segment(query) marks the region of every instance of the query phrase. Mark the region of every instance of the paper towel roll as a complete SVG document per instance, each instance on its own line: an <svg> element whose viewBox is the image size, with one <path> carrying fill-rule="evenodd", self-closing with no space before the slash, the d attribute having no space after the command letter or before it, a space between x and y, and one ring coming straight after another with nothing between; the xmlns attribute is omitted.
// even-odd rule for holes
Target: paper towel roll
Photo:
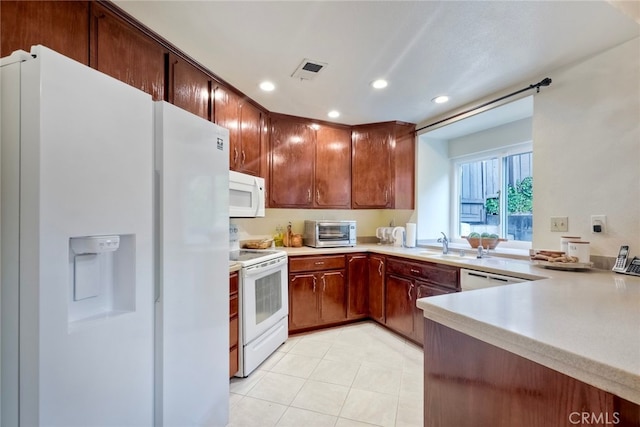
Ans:
<svg viewBox="0 0 640 427"><path fill-rule="evenodd" d="M414 223L406 223L406 247L415 247L416 245L416 224Z"/></svg>

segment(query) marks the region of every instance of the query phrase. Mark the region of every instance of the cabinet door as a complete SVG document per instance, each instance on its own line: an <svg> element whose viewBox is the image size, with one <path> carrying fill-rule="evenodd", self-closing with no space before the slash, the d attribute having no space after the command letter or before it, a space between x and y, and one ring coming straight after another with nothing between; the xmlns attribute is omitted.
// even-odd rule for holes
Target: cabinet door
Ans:
<svg viewBox="0 0 640 427"><path fill-rule="evenodd" d="M239 129L240 113L240 98L233 92L221 85L217 85L214 90L214 122L219 125L229 130L229 150L230 160L229 164L231 170L240 170L241 153Z"/></svg>
<svg viewBox="0 0 640 427"><path fill-rule="evenodd" d="M320 321L323 323L329 323L346 320L346 284L344 271L330 271L328 272L316 273L318 280L318 284L321 288L320 311Z"/></svg>
<svg viewBox="0 0 640 427"><path fill-rule="evenodd" d="M32 45L40 44L45 46L86 65L89 65L89 1L13 1L1 0L0 5L0 58L10 55L13 51L21 49L29 52Z"/></svg>
<svg viewBox="0 0 640 427"><path fill-rule="evenodd" d="M455 292L454 290L441 287L427 282L417 281L415 282L416 288L415 290L416 294L416 300L422 298ZM413 338L422 345L424 342L424 318L423 311L414 305L414 331Z"/></svg>
<svg viewBox="0 0 640 427"><path fill-rule="evenodd" d="M348 276L348 309L347 314L348 318L361 318L367 316L369 307L368 299L369 289L369 260L366 254L359 254L355 255L347 255Z"/></svg>
<svg viewBox="0 0 640 427"><path fill-rule="evenodd" d="M415 294L413 281L408 279L392 275L387 275L386 280L386 296L385 303L386 325L400 333L408 337L413 337L414 312L413 308L415 304L414 296Z"/></svg>
<svg viewBox="0 0 640 427"><path fill-rule="evenodd" d="M352 161L352 208L387 208L392 207L391 178L391 143L393 139L393 133L388 126L371 127L354 129L353 134Z"/></svg>
<svg viewBox="0 0 640 427"><path fill-rule="evenodd" d="M394 174L393 179L394 189L393 193L394 197L394 209L414 209L415 187L415 172L416 168L415 161L415 125L411 124L396 125L395 142L393 145L392 152L394 167Z"/></svg>
<svg viewBox="0 0 640 427"><path fill-rule="evenodd" d="M97 2L91 2L91 47L90 66L151 95L154 100L165 100L165 55L166 51L161 45L114 14Z"/></svg>
<svg viewBox="0 0 640 427"><path fill-rule="evenodd" d="M211 80L209 76L189 63L173 54L169 54L169 102L206 120L210 120L210 106Z"/></svg>
<svg viewBox="0 0 640 427"><path fill-rule="evenodd" d="M260 110L248 102L244 101L240 105L240 144L239 167L242 172L258 176L260 175L261 145L261 131L262 115Z"/></svg>
<svg viewBox="0 0 640 427"><path fill-rule="evenodd" d="M320 292L319 285L317 278L314 274L293 274L289 276L289 329L293 330L316 325L318 322L318 303L317 292Z"/></svg>
<svg viewBox="0 0 640 427"><path fill-rule="evenodd" d="M315 131L310 127L310 123L281 116L271 116L271 140L270 151L271 159L270 182L270 207L308 208L313 206L314 157L315 153Z"/></svg>
<svg viewBox="0 0 640 427"><path fill-rule="evenodd" d="M375 320L381 323L385 323L384 306L384 296L385 274L385 258L377 255L370 255L369 260L369 272L368 276L369 280L369 315Z"/></svg>
<svg viewBox="0 0 640 427"><path fill-rule="evenodd" d="M315 206L319 208L350 208L351 202L351 129L321 125L317 131L315 167Z"/></svg>

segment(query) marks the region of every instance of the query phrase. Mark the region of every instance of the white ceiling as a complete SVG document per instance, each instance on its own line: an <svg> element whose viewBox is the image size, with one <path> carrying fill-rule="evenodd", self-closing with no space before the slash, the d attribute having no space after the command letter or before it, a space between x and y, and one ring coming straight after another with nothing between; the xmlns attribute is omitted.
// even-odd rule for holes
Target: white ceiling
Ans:
<svg viewBox="0 0 640 427"><path fill-rule="evenodd" d="M536 83L555 69L592 55L640 35L640 25L620 9L603 0L577 1L234 1L148 1L114 0L117 5L239 90L270 111L352 125L356 124L396 120L419 123L521 82ZM314 81L302 81L289 77L304 58L329 63ZM382 91L374 91L368 84L376 78L386 78L390 85ZM263 93L257 86L265 78L276 84L276 91ZM449 104L435 105L430 100L441 93L451 97ZM333 108L343 113L338 119L328 119L326 114Z"/></svg>

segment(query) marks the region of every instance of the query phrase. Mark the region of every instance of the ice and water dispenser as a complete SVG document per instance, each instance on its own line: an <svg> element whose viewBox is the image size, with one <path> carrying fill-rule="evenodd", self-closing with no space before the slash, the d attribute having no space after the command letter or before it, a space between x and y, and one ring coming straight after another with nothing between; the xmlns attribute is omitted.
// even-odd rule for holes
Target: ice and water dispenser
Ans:
<svg viewBox="0 0 640 427"><path fill-rule="evenodd" d="M69 266L70 270L69 309L69 323L111 316L135 310L135 272L134 235L101 235L93 236L73 237L69 239Z"/></svg>

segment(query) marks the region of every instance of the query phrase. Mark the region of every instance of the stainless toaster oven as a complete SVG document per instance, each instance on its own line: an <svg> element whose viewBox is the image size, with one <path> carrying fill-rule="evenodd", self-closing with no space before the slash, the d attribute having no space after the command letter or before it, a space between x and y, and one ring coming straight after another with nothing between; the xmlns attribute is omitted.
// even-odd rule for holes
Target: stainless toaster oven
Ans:
<svg viewBox="0 0 640 427"><path fill-rule="evenodd" d="M306 246L321 248L328 247L356 246L356 221L344 220L340 221L326 220L306 220L303 235L303 244Z"/></svg>

